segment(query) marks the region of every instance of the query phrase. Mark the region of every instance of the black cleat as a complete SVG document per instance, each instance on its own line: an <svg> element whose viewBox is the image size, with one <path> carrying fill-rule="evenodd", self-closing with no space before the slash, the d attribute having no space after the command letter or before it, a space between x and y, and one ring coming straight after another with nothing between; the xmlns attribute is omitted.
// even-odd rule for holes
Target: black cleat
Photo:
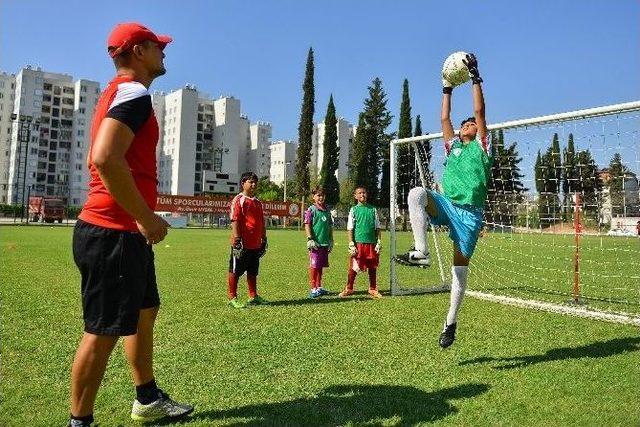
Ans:
<svg viewBox="0 0 640 427"><path fill-rule="evenodd" d="M430 254L425 254L412 248L409 252L399 255L395 257L395 261L402 265L413 266L424 268L430 267L431 263Z"/></svg>
<svg viewBox="0 0 640 427"><path fill-rule="evenodd" d="M439 344L442 349L446 349L454 343L455 339L455 335L457 323L454 323L450 325L446 325L443 331L440 335L439 340Z"/></svg>

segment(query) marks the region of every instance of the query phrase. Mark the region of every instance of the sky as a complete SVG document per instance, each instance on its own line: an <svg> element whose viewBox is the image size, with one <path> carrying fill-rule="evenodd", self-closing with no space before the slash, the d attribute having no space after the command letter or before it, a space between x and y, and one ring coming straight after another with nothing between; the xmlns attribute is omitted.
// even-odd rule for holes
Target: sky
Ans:
<svg viewBox="0 0 640 427"><path fill-rule="evenodd" d="M618 103L640 100L640 2L636 0L441 1L331 0L316 2L301 0L210 1L196 0L138 0L101 2L86 0L0 0L0 71L16 73L27 64L100 82L103 86L115 73L106 51L106 37L117 22L139 21L158 33L171 35L175 41L165 49L167 74L153 82L151 89L169 91L191 84L210 96L231 95L241 100L241 110L253 122L260 120L272 123L273 139L297 139L306 56L311 46L315 53L315 121L323 121L329 97L332 93L338 115L355 124L372 80L379 76L388 97L388 108L396 118L388 131L396 131L403 79L409 80L413 119L420 113L424 132L439 132L442 62L450 53L461 50L476 53L484 82L487 120L492 123ZM455 91L452 117L456 123L471 113L471 97L468 85Z"/></svg>

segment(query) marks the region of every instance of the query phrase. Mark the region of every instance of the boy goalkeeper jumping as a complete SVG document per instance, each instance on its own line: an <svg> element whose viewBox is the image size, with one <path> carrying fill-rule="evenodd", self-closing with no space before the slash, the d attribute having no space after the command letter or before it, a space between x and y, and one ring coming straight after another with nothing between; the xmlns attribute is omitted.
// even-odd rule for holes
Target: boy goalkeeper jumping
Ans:
<svg viewBox="0 0 640 427"><path fill-rule="evenodd" d="M413 188L408 195L408 205L414 240L414 247L408 252L397 257L397 261L406 265L421 266L429 266L431 262L426 237L429 221L435 225L445 225L449 227L449 235L454 244L450 306L439 341L441 347L446 348L454 343L457 323L457 317L467 285L468 266L482 228L483 211L493 159L485 117L485 108L477 60L473 54L468 54L465 63L472 81L473 104L474 116L462 121L459 136L455 135L450 116L453 85L443 78L443 94L441 120L446 157L446 162L443 177L444 195L421 187Z"/></svg>

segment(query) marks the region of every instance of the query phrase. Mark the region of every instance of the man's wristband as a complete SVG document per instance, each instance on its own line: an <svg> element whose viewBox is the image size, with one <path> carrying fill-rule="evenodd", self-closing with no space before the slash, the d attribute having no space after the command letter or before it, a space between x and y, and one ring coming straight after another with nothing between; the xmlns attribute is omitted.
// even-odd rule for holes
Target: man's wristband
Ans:
<svg viewBox="0 0 640 427"><path fill-rule="evenodd" d="M475 77L472 77L472 84L479 84L483 82L483 79L479 76Z"/></svg>
<svg viewBox="0 0 640 427"><path fill-rule="evenodd" d="M453 91L453 87L451 86L447 86L443 87L443 94L449 94L451 95Z"/></svg>

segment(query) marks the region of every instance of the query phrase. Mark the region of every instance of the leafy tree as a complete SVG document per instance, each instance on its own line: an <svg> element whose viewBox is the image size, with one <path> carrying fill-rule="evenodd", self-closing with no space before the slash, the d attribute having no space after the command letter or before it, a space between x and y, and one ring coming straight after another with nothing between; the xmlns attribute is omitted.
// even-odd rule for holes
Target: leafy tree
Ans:
<svg viewBox="0 0 640 427"><path fill-rule="evenodd" d="M331 94L325 118L325 131L323 145L323 160L320 175L320 185L323 186L326 194L326 203L330 205L335 205L340 200L339 185L335 172L338 168L339 154L339 149L337 145L337 120L334 102Z"/></svg>
<svg viewBox="0 0 640 427"><path fill-rule="evenodd" d="M269 177L261 177L259 179L256 191L256 197L263 201L279 201L283 200L283 188L282 188L273 182L269 180Z"/></svg>
<svg viewBox="0 0 640 427"><path fill-rule="evenodd" d="M298 130L298 142L297 157L295 169L296 175L296 190L299 197L303 200L309 194L310 188L310 181L309 166L311 155L313 128L313 120L315 104L314 73L314 62L313 49L309 48L304 82L303 85L303 99Z"/></svg>
<svg viewBox="0 0 640 427"><path fill-rule="evenodd" d="M369 151L367 146L368 138L367 134L369 133L363 113L360 114L356 133L353 144L349 173L351 182L355 185L363 185L370 188L371 183L369 177L369 173L370 169L368 164L369 158Z"/></svg>
<svg viewBox="0 0 640 427"><path fill-rule="evenodd" d="M563 204L565 212L565 220L569 220L571 216L572 197L576 193L578 185L578 179L576 165L576 156L574 144L574 138L572 133L570 133L568 139L568 144L563 153L562 179L563 199Z"/></svg>
<svg viewBox="0 0 640 427"><path fill-rule="evenodd" d="M488 184L487 201L487 207L485 211L485 218L488 223L510 226L514 225L518 212L518 207L524 199L524 194L527 190L522 183L523 175L519 165L522 160L517 151L517 142L512 143L509 147L505 147L503 130L491 134L494 160L492 167L492 176Z"/></svg>
<svg viewBox="0 0 640 427"><path fill-rule="evenodd" d="M376 77L368 88L369 93L368 98L364 100L365 107L363 112L366 124L365 143L367 148L368 170L368 178L369 182L368 189L370 202L379 206L387 207L389 203L389 181L390 176L389 153L389 146L394 134L387 134L386 130L392 121L392 116L386 106L387 101L385 92L382 86L382 81Z"/></svg>
<svg viewBox="0 0 640 427"><path fill-rule="evenodd" d="M409 144L403 144L397 148L397 174L396 189L397 193L396 202L402 212L403 220L402 230L406 232L407 226L407 217L408 213L407 196L411 187L411 178L414 171L415 159L412 149ZM404 79L403 86L402 99L400 109L398 139L411 137L412 130L410 101L408 80Z"/></svg>
<svg viewBox="0 0 640 427"><path fill-rule="evenodd" d="M574 191L581 194L583 210L585 216L590 219L597 220L599 216L602 202L601 198L602 194L602 182L599 175L599 170L589 150L584 150L577 153L575 159L575 180Z"/></svg>
<svg viewBox="0 0 640 427"><path fill-rule="evenodd" d="M610 178L609 183L609 192L612 209L612 215L617 216L625 215L628 206L624 206L627 204L625 194L625 179L631 178L629 167L623 164L621 156L619 153L615 153L609 165L609 174Z"/></svg>

